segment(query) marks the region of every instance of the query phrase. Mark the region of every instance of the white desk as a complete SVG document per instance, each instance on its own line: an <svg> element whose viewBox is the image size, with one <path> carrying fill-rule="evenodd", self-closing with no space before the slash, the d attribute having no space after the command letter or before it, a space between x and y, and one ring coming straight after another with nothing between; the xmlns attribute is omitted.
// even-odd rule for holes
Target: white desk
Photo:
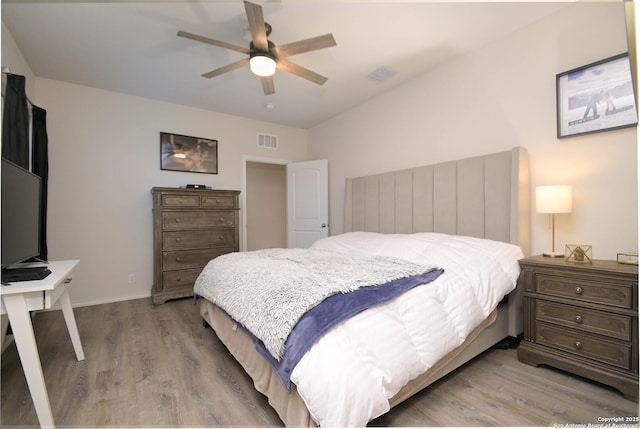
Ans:
<svg viewBox="0 0 640 429"><path fill-rule="evenodd" d="M46 309L51 308L53 304L59 301L78 361L84 360L84 354L66 285L71 281L70 275L78 264L79 260L49 262L48 267L52 272L45 279L12 283L0 286L1 304L1 314L7 314L13 332L14 338L35 408L41 427L54 428L54 422L36 343L29 311Z"/></svg>

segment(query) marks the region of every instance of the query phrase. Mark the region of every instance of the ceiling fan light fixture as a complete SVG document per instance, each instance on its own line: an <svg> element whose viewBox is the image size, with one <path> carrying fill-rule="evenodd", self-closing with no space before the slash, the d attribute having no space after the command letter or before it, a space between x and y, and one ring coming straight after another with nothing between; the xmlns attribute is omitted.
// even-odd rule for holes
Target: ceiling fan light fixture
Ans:
<svg viewBox="0 0 640 429"><path fill-rule="evenodd" d="M262 53L258 53L251 56L250 61L250 69L255 75L265 77L274 75L276 70L276 62L274 58L266 54Z"/></svg>

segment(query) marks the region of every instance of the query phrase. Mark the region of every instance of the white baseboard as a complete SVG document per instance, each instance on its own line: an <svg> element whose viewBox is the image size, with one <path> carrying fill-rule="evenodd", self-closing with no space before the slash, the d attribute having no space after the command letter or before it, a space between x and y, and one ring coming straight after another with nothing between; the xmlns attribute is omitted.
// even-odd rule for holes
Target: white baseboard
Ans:
<svg viewBox="0 0 640 429"><path fill-rule="evenodd" d="M72 303L72 307L75 308L86 307L90 306L106 304L147 298L151 298L151 293L150 292L142 294L104 299L105 300L100 300L84 302ZM43 310L39 311L53 311L60 310L58 303L49 309Z"/></svg>
<svg viewBox="0 0 640 429"><path fill-rule="evenodd" d="M145 298L150 298L152 293L148 292L143 294L122 297L112 298L101 300L86 302L72 303L72 307L76 308L80 307L84 307L97 305L106 304L117 302L127 301Z"/></svg>

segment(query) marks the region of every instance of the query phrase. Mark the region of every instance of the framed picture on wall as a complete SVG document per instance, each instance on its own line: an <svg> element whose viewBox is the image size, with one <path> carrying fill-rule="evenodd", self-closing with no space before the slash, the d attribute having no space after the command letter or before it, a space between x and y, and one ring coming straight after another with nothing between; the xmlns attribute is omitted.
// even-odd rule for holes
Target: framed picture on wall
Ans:
<svg viewBox="0 0 640 429"><path fill-rule="evenodd" d="M218 142L217 140L160 132L160 145L161 169L164 170L216 174L218 173L218 160L217 154Z"/></svg>
<svg viewBox="0 0 640 429"><path fill-rule="evenodd" d="M557 137L561 138L628 127L637 126L638 120L630 65L628 53L625 53L555 75L556 77L557 113Z"/></svg>

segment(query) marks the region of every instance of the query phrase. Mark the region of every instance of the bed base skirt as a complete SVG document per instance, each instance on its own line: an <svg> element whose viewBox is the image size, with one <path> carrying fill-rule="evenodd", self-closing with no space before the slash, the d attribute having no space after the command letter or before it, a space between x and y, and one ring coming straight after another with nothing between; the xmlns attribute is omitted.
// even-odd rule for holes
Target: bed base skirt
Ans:
<svg viewBox="0 0 640 429"><path fill-rule="evenodd" d="M303 400L297 392L296 386L292 384L290 394L282 385L278 377L269 364L256 350L252 340L226 313L209 301L201 298L200 313L203 318L213 329L221 341L253 380L255 389L266 396L269 402L287 427L314 427L318 426L311 416ZM463 344L448 354L426 372L403 387L390 401L391 408L400 403L499 342L508 336L509 319L506 305L501 305L470 334Z"/></svg>

